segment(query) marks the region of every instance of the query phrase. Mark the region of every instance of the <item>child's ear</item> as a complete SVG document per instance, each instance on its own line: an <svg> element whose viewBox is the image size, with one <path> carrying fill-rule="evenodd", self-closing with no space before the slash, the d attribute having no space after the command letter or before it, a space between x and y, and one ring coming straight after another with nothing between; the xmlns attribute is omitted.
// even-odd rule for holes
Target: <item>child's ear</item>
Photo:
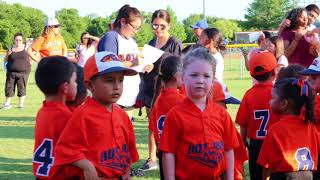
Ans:
<svg viewBox="0 0 320 180"><path fill-rule="evenodd" d="M283 99L281 100L280 101L279 109L282 113L283 112L287 110L289 105L289 101L287 99Z"/></svg>
<svg viewBox="0 0 320 180"><path fill-rule="evenodd" d="M68 94L69 90L69 83L68 82L64 82L64 83L60 85L59 90L60 93L65 95Z"/></svg>
<svg viewBox="0 0 320 180"><path fill-rule="evenodd" d="M92 82L93 81L88 80L84 81L84 84L87 89L91 90L92 88Z"/></svg>

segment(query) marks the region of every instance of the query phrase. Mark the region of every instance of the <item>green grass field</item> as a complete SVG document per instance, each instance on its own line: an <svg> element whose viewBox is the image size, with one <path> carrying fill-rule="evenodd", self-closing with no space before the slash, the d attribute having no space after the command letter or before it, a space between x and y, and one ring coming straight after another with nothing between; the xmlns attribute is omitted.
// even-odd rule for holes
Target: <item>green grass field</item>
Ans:
<svg viewBox="0 0 320 180"><path fill-rule="evenodd" d="M17 109L18 101L17 97L13 97L13 108L9 110L0 109L0 179L8 179L12 180L19 179L34 179L31 170L32 169L31 160L33 148L34 128L34 120L37 112L43 100L43 96L36 86L34 81L33 70L28 80L27 97L24 109ZM249 76L248 72L245 72L242 81L240 78L240 61L226 58L225 61L225 82L232 95L240 99L241 99L244 93L251 85L251 79ZM135 132L137 140L137 146L139 151L140 159L133 167L136 168L143 164L148 155L147 125L147 121L145 117L139 117L135 115L136 119L134 123ZM0 84L1 90L0 103L4 103L4 95L5 73L1 67L0 72ZM147 172L145 177L138 177L133 179L159 179L158 171ZM239 106L233 105L228 106L228 110L233 120ZM33 69L36 68L34 64ZM2 60L1 63L2 68Z"/></svg>

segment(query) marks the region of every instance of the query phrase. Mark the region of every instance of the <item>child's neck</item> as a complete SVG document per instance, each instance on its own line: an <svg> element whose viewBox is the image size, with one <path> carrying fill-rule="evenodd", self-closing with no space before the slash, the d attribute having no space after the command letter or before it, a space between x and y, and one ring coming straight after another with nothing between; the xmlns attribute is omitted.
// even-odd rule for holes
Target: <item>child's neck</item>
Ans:
<svg viewBox="0 0 320 180"><path fill-rule="evenodd" d="M197 99L191 98L189 99L203 112L205 110L207 103L207 98L205 97Z"/></svg>
<svg viewBox="0 0 320 180"><path fill-rule="evenodd" d="M64 105L66 102L66 96L56 95L45 95L45 101L48 102L62 102Z"/></svg>
<svg viewBox="0 0 320 180"><path fill-rule="evenodd" d="M178 88L178 86L176 82L169 81L169 82L163 84L163 87L166 88Z"/></svg>
<svg viewBox="0 0 320 180"><path fill-rule="evenodd" d="M114 103L106 103L102 101L99 101L97 98L93 97L91 97L101 105L105 107L109 112L112 112L112 104Z"/></svg>

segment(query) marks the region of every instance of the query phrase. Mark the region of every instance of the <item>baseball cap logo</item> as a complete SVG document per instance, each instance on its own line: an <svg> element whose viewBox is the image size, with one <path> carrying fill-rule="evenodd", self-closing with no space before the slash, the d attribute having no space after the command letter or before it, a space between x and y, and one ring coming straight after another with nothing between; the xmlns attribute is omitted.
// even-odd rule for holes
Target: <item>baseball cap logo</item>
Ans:
<svg viewBox="0 0 320 180"><path fill-rule="evenodd" d="M112 54L109 54L107 55L100 59L102 60L99 61L103 62L116 61L120 61L120 60L116 55Z"/></svg>

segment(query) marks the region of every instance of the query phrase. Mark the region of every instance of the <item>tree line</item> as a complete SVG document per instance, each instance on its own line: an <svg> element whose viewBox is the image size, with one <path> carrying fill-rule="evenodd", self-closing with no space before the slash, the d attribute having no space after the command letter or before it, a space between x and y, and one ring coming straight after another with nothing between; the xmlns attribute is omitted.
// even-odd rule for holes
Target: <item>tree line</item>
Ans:
<svg viewBox="0 0 320 180"><path fill-rule="evenodd" d="M234 33L240 31L257 30L268 29L266 30L276 29L288 11L294 7L294 2L290 0L254 0L247 9L244 21L221 18L210 16L205 16L210 27L216 27L221 31L226 39L230 40L234 40ZM27 7L17 3L15 4L9 4L0 0L0 49L6 49L13 44L12 37L17 32L22 32L26 37L35 38L40 35L44 27L44 23L47 17L43 12L38 9ZM61 31L66 43L69 48L74 48L80 41L80 37L81 33L86 31L95 36L101 36L104 32L108 30L108 25L116 16L116 11L111 14L104 17L100 17L94 14L91 14L84 17L80 16L78 10L72 8L68 9L64 8L55 12L56 17L62 26ZM183 42L188 43L196 41L190 26L196 23L197 20L203 19L203 15L199 14L191 14L181 22L179 22L173 9L167 6L167 10L171 16L171 34ZM139 46L143 45L153 38L153 35L151 27L151 20L152 12L146 12L142 11L144 22L142 25L141 29L137 34L135 38Z"/></svg>

